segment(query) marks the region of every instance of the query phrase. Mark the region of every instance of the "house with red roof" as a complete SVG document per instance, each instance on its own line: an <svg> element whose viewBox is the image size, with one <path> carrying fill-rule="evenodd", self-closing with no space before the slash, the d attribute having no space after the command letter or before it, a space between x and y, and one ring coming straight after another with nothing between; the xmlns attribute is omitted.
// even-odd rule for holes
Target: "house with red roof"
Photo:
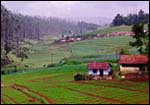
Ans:
<svg viewBox="0 0 150 105"><path fill-rule="evenodd" d="M120 65L120 71L123 72L139 72L142 68L148 64L148 57L143 55L120 55L119 60L119 62L118 62Z"/></svg>
<svg viewBox="0 0 150 105"><path fill-rule="evenodd" d="M111 69L111 65L107 62L90 62L90 64L89 62L87 66L88 70L88 74L90 75L101 76L109 76L111 74L112 70Z"/></svg>

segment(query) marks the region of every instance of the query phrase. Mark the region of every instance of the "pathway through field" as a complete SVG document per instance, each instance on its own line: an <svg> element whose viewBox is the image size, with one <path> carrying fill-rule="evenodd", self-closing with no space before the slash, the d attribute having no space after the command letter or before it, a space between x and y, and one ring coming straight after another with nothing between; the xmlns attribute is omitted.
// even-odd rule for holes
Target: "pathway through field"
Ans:
<svg viewBox="0 0 150 105"><path fill-rule="evenodd" d="M15 89L24 94L28 97L32 99L31 101L43 103L43 100L40 100L43 99L47 101L47 103L49 103L50 104L55 102L51 99L50 99L47 97L39 93L32 90L27 87L26 87L22 85L14 84L11 86L14 90ZM41 99L38 99L33 96L34 95L39 96Z"/></svg>

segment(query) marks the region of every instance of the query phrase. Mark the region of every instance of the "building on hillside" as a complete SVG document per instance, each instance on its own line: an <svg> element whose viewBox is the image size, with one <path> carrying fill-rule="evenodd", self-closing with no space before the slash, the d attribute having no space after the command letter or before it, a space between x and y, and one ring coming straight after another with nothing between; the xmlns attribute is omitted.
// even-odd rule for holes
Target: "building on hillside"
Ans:
<svg viewBox="0 0 150 105"><path fill-rule="evenodd" d="M123 72L133 72L131 73L135 72L139 72L142 68L143 69L143 67L147 65L148 63L148 57L143 55L120 55L119 60L119 62L118 62L120 65L120 71ZM147 68L144 68L144 70L145 69Z"/></svg>
<svg viewBox="0 0 150 105"><path fill-rule="evenodd" d="M91 62L89 63L88 64L88 68L87 66L88 70L88 74L90 75L101 76L107 76L111 75L112 71L111 66L110 64L106 62L101 62L103 63L99 62Z"/></svg>
<svg viewBox="0 0 150 105"><path fill-rule="evenodd" d="M80 41L82 39L79 37L78 36L77 41Z"/></svg>

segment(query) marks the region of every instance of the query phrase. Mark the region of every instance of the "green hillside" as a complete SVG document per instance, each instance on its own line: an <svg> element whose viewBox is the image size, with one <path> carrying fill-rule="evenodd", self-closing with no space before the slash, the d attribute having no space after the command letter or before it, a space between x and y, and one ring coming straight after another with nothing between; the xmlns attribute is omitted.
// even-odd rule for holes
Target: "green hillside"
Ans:
<svg viewBox="0 0 150 105"><path fill-rule="evenodd" d="M104 34L114 32L127 31L131 31L131 26L118 26L114 27L107 27L93 31L94 32L89 32L82 35L86 35L99 34Z"/></svg>
<svg viewBox="0 0 150 105"><path fill-rule="evenodd" d="M127 36L118 36L120 37L115 37L105 38L101 39L101 38L91 40L87 40L71 43L64 44L60 45L51 45L48 43L40 42L36 43L32 41L31 41L30 45L29 43L24 43L24 46L28 46L31 50L29 54L28 53L29 58L24 60L23 62L20 62L20 59L18 59L10 55L12 59L13 59L18 63L16 64L21 63L21 65L29 65L28 66L28 68L39 68L49 65L47 64L58 63L63 59L66 58L73 56L75 58L82 58L88 56L97 56L102 55L116 53L114 52L118 51L123 48L126 49L131 49L131 47L129 45L129 41L133 40L131 37ZM22 66L19 67L17 64L17 68L21 70ZM4 69L6 68L1 68Z"/></svg>
<svg viewBox="0 0 150 105"><path fill-rule="evenodd" d="M126 31L124 32L128 31L129 33L132 29L132 26L114 26L116 27L112 26L114 27L106 27L99 29L96 30L91 32L85 33L82 35L87 35L100 34L104 34L114 32ZM147 31L147 23L144 27Z"/></svg>

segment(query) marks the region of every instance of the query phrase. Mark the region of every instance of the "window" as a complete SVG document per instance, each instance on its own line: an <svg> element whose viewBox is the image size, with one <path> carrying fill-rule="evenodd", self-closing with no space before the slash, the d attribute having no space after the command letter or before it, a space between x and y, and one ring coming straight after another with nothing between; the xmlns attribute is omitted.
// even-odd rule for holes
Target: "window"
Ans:
<svg viewBox="0 0 150 105"><path fill-rule="evenodd" d="M94 74L98 72L97 71L95 68L93 71Z"/></svg>

